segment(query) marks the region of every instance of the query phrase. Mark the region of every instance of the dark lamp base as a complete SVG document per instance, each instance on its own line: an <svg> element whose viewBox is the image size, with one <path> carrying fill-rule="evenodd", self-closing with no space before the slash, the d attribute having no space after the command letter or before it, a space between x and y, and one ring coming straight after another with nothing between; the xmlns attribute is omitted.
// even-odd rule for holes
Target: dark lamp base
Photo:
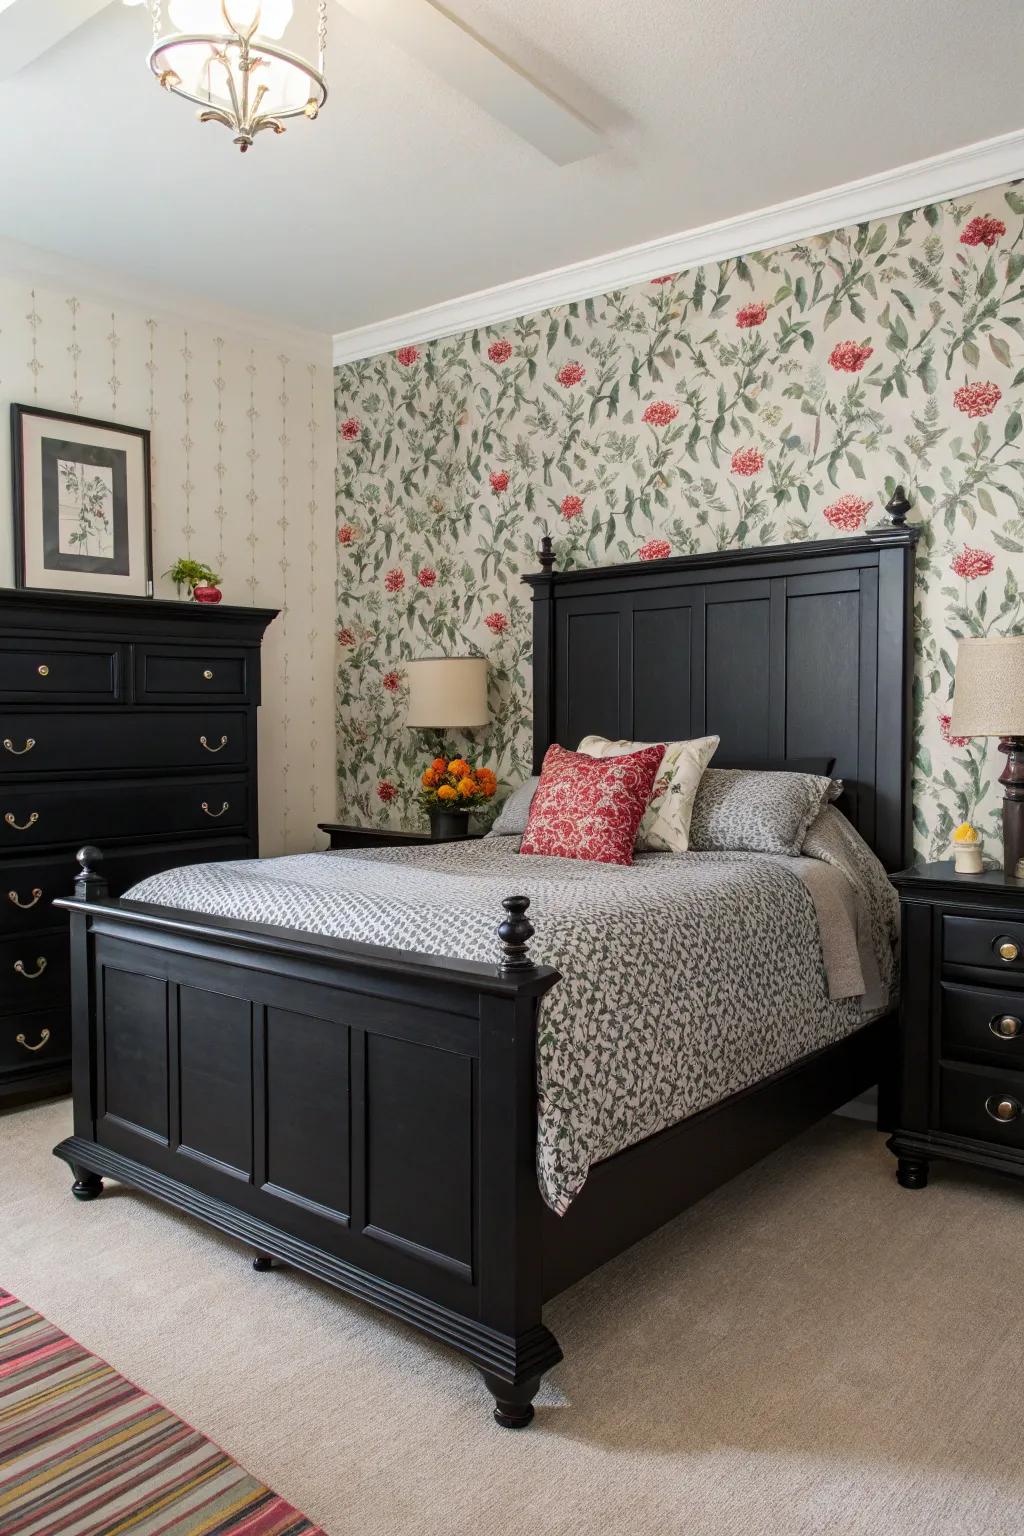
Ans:
<svg viewBox="0 0 1024 1536"><path fill-rule="evenodd" d="M1006 875L1015 876L1018 860L1024 857L1024 737L1012 736L1001 738L998 750L1006 755L1007 761L999 780L1005 791L1002 812L1003 838L1003 865Z"/></svg>

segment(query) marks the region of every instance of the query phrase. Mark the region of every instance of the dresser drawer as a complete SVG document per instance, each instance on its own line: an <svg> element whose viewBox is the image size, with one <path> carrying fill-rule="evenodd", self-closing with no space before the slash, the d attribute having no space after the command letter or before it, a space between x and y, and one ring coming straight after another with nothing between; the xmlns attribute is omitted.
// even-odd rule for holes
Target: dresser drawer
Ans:
<svg viewBox="0 0 1024 1536"><path fill-rule="evenodd" d="M251 669L248 653L212 647L208 649L177 647L136 646L135 653L136 700L140 703L166 703L214 700L247 701L250 697Z"/></svg>
<svg viewBox="0 0 1024 1536"><path fill-rule="evenodd" d="M1024 922L994 918L978 918L944 915L942 922L942 951L944 964L983 968L999 974L1001 979L1013 978L1011 985L1018 985L1024 978Z"/></svg>
<svg viewBox="0 0 1024 1536"><path fill-rule="evenodd" d="M69 939L65 928L40 933L33 932L0 941L0 1017L52 1008L68 1007Z"/></svg>
<svg viewBox="0 0 1024 1536"><path fill-rule="evenodd" d="M65 710L35 711L0 710L0 775L35 776L70 770L80 774L106 770L133 770L241 766L247 761L248 723L246 712L218 705L188 711L115 709L90 714L88 718Z"/></svg>
<svg viewBox="0 0 1024 1536"><path fill-rule="evenodd" d="M946 983L941 986L941 1057L956 1060L977 1061L1024 1070L1024 994L995 988L970 987Z"/></svg>
<svg viewBox="0 0 1024 1536"><path fill-rule="evenodd" d="M0 700L65 703L112 701L120 696L120 650L117 645L98 642L93 645L86 643L72 645L66 641L0 640Z"/></svg>
<svg viewBox="0 0 1024 1536"><path fill-rule="evenodd" d="M940 1071L939 1131L1017 1148L1024 1148L1024 1072L974 1065L943 1065ZM1006 1118L1002 1117L997 1110L1000 1105L1007 1105Z"/></svg>
<svg viewBox="0 0 1024 1536"><path fill-rule="evenodd" d="M16 1073L21 1069L34 1072L68 1062L70 1057L70 1013L66 1007L61 1009L42 1010L21 1015L8 1015L0 1012L0 1073Z"/></svg>
<svg viewBox="0 0 1024 1536"><path fill-rule="evenodd" d="M68 842L103 845L112 838L118 839L175 835L182 833L218 833L248 825L248 781L246 776L225 774L211 776L137 781L79 781L71 794L66 786L52 783L41 787L14 785L0 786L0 850L17 854L35 846Z"/></svg>

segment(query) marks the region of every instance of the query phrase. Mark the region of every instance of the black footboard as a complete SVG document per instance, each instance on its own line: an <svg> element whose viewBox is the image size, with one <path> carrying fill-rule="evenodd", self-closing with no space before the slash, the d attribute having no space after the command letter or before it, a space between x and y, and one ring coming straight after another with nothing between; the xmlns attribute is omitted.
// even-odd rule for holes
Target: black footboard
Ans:
<svg viewBox="0 0 1024 1536"><path fill-rule="evenodd" d="M78 1198L94 1198L107 1175L148 1192L249 1244L262 1259L280 1259L382 1308L463 1352L483 1371L503 1425L527 1423L541 1374L562 1356L542 1321L542 1205L536 1178L535 1028L539 1002L559 973L530 963L525 898L508 898L494 966L418 955L107 898L92 850L83 850L83 874L67 907L72 917L74 1135L54 1150L73 1167Z"/></svg>

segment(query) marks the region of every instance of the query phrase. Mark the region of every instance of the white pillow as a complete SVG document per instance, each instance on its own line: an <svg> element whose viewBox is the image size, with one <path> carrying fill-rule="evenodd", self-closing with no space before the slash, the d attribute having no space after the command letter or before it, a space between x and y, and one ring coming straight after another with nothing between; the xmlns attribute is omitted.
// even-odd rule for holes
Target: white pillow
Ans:
<svg viewBox="0 0 1024 1536"><path fill-rule="evenodd" d="M681 741L664 743L665 751L649 804L639 827L636 842L637 849L680 853L688 851L690 822L697 790L703 773L719 745L718 735ZM637 752L654 743L641 743L622 740L614 741L598 736L587 736L580 743L578 751L601 759Z"/></svg>

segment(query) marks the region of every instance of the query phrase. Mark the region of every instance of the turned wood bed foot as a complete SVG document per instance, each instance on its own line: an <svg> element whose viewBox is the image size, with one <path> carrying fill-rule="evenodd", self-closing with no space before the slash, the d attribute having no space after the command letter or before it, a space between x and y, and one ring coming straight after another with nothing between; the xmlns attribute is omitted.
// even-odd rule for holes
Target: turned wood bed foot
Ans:
<svg viewBox="0 0 1024 1536"><path fill-rule="evenodd" d="M261 1252L257 1252L254 1258L252 1268L259 1273L271 1272L275 1267L275 1261L271 1256Z"/></svg>
<svg viewBox="0 0 1024 1536"><path fill-rule="evenodd" d="M900 1186L907 1189L922 1189L927 1186L929 1173L929 1165L927 1160L922 1158L902 1155L898 1157L896 1177Z"/></svg>
<svg viewBox="0 0 1024 1536"><path fill-rule="evenodd" d="M495 1399L494 1419L502 1428L519 1429L527 1427L534 1417L533 1399L540 1386L540 1376L516 1385L512 1385L484 1372L483 1378L488 1390Z"/></svg>
<svg viewBox="0 0 1024 1536"><path fill-rule="evenodd" d="M103 1192L103 1182L101 1178L89 1170L74 1163L71 1167L75 1177L72 1187L72 1192L75 1198L82 1201L88 1201L98 1198Z"/></svg>

